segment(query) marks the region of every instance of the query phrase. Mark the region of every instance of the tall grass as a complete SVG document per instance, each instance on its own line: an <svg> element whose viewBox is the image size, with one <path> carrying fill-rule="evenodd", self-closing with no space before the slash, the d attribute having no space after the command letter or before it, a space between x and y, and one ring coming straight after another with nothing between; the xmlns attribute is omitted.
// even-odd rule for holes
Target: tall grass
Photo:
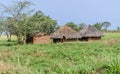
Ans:
<svg viewBox="0 0 120 74"><path fill-rule="evenodd" d="M16 41L10 42L8 43L7 41L3 40L1 40L0 45L0 69L0 73L7 74L119 74L120 72L120 66L119 68L120 62L120 58L119 60L120 52L120 42L116 42L112 44L110 43L104 43L104 41L109 41L111 38L116 40L120 38L120 35L111 33L107 33L105 37L101 38L103 39L99 41L90 42L86 42L68 43L50 44L35 44L37 45L32 44L24 45L20 45L16 44ZM5 69L1 68L3 66L3 67L7 67ZM114 36L111 36L112 35Z"/></svg>

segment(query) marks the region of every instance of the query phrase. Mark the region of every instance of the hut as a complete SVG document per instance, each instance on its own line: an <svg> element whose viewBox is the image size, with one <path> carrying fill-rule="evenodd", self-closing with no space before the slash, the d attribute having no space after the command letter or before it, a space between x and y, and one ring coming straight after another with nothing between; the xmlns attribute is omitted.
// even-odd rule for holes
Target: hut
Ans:
<svg viewBox="0 0 120 74"><path fill-rule="evenodd" d="M26 43L29 44L27 43L40 44L50 44L50 35L49 37L46 33L40 32L41 33L37 33L33 35L27 35L26 38Z"/></svg>
<svg viewBox="0 0 120 74"><path fill-rule="evenodd" d="M99 30L93 26L91 25L88 26L82 29L82 30L78 33L83 37L78 40L87 41L93 40L91 41L96 40L100 40L103 35L104 37L104 34Z"/></svg>
<svg viewBox="0 0 120 74"><path fill-rule="evenodd" d="M74 30L67 26L63 26L61 27L56 31L52 34L51 35L51 40L52 38L54 43L61 42L67 42L76 41L80 38L82 37L77 33L79 32L74 31Z"/></svg>

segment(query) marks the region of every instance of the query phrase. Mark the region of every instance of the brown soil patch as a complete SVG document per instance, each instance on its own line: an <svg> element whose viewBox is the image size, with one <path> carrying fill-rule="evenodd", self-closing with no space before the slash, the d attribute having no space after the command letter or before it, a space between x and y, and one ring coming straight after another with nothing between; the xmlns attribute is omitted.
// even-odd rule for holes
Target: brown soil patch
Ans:
<svg viewBox="0 0 120 74"><path fill-rule="evenodd" d="M13 66L7 63L0 61L0 74L2 74L6 73L14 68Z"/></svg>
<svg viewBox="0 0 120 74"><path fill-rule="evenodd" d="M101 74L105 71L107 67L99 67L101 68L97 68L94 72L93 74Z"/></svg>

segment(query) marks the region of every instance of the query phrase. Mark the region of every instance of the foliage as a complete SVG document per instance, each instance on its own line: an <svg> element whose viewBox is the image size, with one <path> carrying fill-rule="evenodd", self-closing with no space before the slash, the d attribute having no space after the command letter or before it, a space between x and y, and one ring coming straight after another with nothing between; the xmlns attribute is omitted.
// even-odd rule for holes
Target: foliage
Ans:
<svg viewBox="0 0 120 74"><path fill-rule="evenodd" d="M27 8L31 6L32 3L27 1L20 1L18 2L17 2L10 6L2 5L4 10L3 11L4 15L3 13L4 17L4 19L5 21L3 25L3 29L7 32L6 33L11 35L11 33L13 33L14 31L14 33L17 37L18 38L18 42L20 43L25 41L25 31L23 34L23 27L24 27L22 22L24 22L24 26L26 21L27 22L28 17L25 17L29 15L28 14Z"/></svg>
<svg viewBox="0 0 120 74"><path fill-rule="evenodd" d="M80 23L79 26L79 30L80 30L86 27L87 25L84 23Z"/></svg>
<svg viewBox="0 0 120 74"><path fill-rule="evenodd" d="M68 22L64 25L68 25L67 26L72 28L73 30L78 31L79 30L78 25L73 22Z"/></svg>
<svg viewBox="0 0 120 74"><path fill-rule="evenodd" d="M43 13L41 11L37 11L36 13L35 11L35 15L34 13L29 22L29 24L34 24L34 30L37 32L44 32L48 34L50 34L54 32L57 26L57 24L56 20L54 20L48 16L47 16ZM33 29L29 29L31 30ZM32 31L30 31L30 32L31 32ZM35 32L34 31L34 33L35 33Z"/></svg>
<svg viewBox="0 0 120 74"><path fill-rule="evenodd" d="M112 38L113 40L114 41L119 40L120 36L120 34L118 33L105 33L105 37L103 37L101 41L87 42L66 43L52 44L41 44L35 45L31 44L25 45L18 45L16 41L10 42L9 43L3 40L0 40L0 56L1 60L0 65L3 64L3 66L7 66L6 67L5 71L4 69L0 70L0 72L4 73L21 74L62 74L117 74L115 73L119 74L119 64L120 58L119 60L120 52L120 43L118 42L113 43L109 42ZM116 57L118 56L117 60L113 58L117 58ZM10 69L9 67L10 65ZM8 65L5 65L6 64Z"/></svg>
<svg viewBox="0 0 120 74"><path fill-rule="evenodd" d="M93 25L93 26L97 28L98 30L102 30L103 24L102 23L98 23L98 22Z"/></svg>
<svg viewBox="0 0 120 74"><path fill-rule="evenodd" d="M34 12L28 9L26 9L32 5L32 3L31 2L25 1L20 1L10 6L7 6L3 5L5 16L2 26L1 25L0 27L2 27L4 32L6 32L7 36L8 36L8 40L11 40L11 34L13 34L17 36L18 43L26 43L26 36L28 36L28 35L32 36L37 32L47 32L45 33L50 34L54 32L56 28L57 23L56 20L54 20L40 11L35 11L37 12L33 13Z"/></svg>
<svg viewBox="0 0 120 74"><path fill-rule="evenodd" d="M117 30L120 30L120 27L117 27Z"/></svg>
<svg viewBox="0 0 120 74"><path fill-rule="evenodd" d="M107 30L110 25L111 27L111 23L109 22L104 22L102 23L105 30Z"/></svg>
<svg viewBox="0 0 120 74"><path fill-rule="evenodd" d="M115 58L110 65L110 69L111 73L116 74L120 74L120 65L119 67L120 63L120 59L116 58Z"/></svg>

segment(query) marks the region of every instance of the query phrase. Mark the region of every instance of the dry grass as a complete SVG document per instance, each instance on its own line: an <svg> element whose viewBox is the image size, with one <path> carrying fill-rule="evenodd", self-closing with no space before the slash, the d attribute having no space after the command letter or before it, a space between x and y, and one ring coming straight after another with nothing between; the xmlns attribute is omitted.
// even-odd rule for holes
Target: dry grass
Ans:
<svg viewBox="0 0 120 74"><path fill-rule="evenodd" d="M6 62L0 61L0 74L17 74L15 73L20 74L34 74L32 71L32 69L25 65L23 66L16 64L18 65L8 63Z"/></svg>
<svg viewBox="0 0 120 74"><path fill-rule="evenodd" d="M26 61L23 66L20 61L20 56L17 54L20 52L11 51L13 50L9 50L3 49L5 50L1 50L0 53L0 74L34 74L32 70L28 65L29 65L29 58L26 58ZM16 56L17 58L16 57L17 63L12 63L11 61L7 60L8 58L13 57Z"/></svg>
<svg viewBox="0 0 120 74"><path fill-rule="evenodd" d="M9 72L12 68L13 70L13 66L10 64L6 63L2 61L0 61L0 74Z"/></svg>
<svg viewBox="0 0 120 74"><path fill-rule="evenodd" d="M119 47L120 39L120 35L115 33L115 35L113 34L108 34L99 41L91 42L77 42L53 44L45 44L47 45L41 44L35 45L31 44L25 45L17 45L7 46L3 44L7 44L8 42L4 40L2 41L1 39L0 54L0 74L102 74L105 72L106 72L105 74L109 74L108 72L109 68L106 68L107 67L113 63L113 67L111 67L110 69L112 69L113 68L113 72L114 70L115 72L117 64L119 67L119 64L115 62L115 68L114 66L114 62L112 62L110 61L118 56L119 58L120 54L120 45ZM116 73L119 74L120 74L120 73Z"/></svg>
<svg viewBox="0 0 120 74"><path fill-rule="evenodd" d="M7 36L5 35L1 35L0 38L0 40L7 40ZM16 40L18 38L14 35L12 35L11 38L12 40Z"/></svg>
<svg viewBox="0 0 120 74"><path fill-rule="evenodd" d="M43 52L36 50L38 51L33 51L35 52L31 53L32 56L37 57L47 56L48 55Z"/></svg>
<svg viewBox="0 0 120 74"><path fill-rule="evenodd" d="M9 57L14 55L16 53L13 51L8 50L4 50L0 52L1 54L1 56L5 57Z"/></svg>
<svg viewBox="0 0 120 74"><path fill-rule="evenodd" d="M120 43L120 39L110 39L102 42L104 43L102 44L110 46L117 43Z"/></svg>

